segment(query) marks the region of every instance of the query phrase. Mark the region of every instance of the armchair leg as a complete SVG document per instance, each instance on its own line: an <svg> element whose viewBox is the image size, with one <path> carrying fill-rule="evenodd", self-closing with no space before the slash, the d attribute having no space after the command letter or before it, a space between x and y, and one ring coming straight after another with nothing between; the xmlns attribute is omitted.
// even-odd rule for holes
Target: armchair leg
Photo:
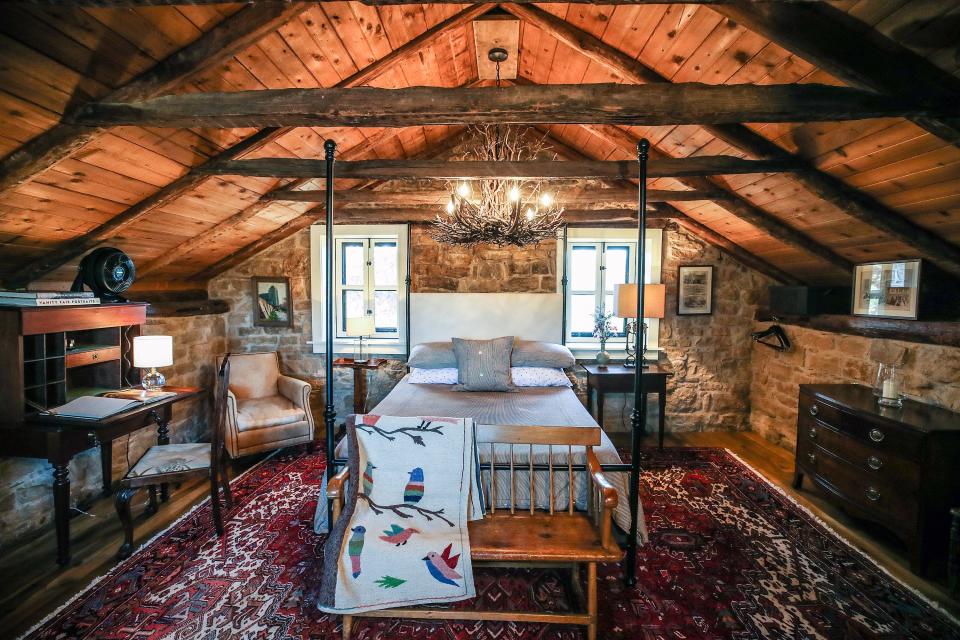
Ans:
<svg viewBox="0 0 960 640"><path fill-rule="evenodd" d="M130 502L137 490L136 488L127 487L123 487L115 493L115 507L124 531L124 541L117 553L118 559L124 559L130 556L133 550L133 536L134 530L130 507Z"/></svg>

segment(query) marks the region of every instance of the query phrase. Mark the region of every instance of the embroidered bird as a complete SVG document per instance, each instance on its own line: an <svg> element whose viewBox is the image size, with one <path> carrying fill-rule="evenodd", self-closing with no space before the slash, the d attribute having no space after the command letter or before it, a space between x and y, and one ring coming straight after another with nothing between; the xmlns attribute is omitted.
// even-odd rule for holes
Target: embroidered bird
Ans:
<svg viewBox="0 0 960 640"><path fill-rule="evenodd" d="M364 543L364 535L366 531L365 526L359 525L350 530L354 533L348 542L348 555L351 561L352 577L355 579L360 576L361 570L360 558Z"/></svg>
<svg viewBox="0 0 960 640"><path fill-rule="evenodd" d="M382 531L384 535L379 536L379 539L397 546L405 545L414 533L421 533L415 528L403 528L396 524L392 524L390 529Z"/></svg>
<svg viewBox="0 0 960 640"><path fill-rule="evenodd" d="M377 468L371 463L367 462L365 470L362 476L362 480L363 492L368 496L370 496L372 492L373 482L373 470Z"/></svg>
<svg viewBox="0 0 960 640"><path fill-rule="evenodd" d="M460 587L454 580L462 578L462 576L454 570L458 563L460 554L451 557L450 552L452 548L452 542L444 550L440 555L435 552L429 552L423 559L432 577L442 583Z"/></svg>
<svg viewBox="0 0 960 640"><path fill-rule="evenodd" d="M423 498L424 490L424 476L422 468L418 467L409 472L410 479L405 488L404 493L404 502L408 504L413 504L417 503Z"/></svg>

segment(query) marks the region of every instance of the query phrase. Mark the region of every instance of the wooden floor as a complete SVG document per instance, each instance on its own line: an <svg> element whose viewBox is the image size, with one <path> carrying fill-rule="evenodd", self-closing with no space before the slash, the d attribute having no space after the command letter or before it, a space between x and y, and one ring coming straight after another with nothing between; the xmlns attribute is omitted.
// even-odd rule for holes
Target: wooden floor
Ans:
<svg viewBox="0 0 960 640"><path fill-rule="evenodd" d="M60 606L94 579L106 573L115 564L114 556L122 537L118 520L113 509L112 500L100 498L89 511L90 515L79 515L71 521L73 564L60 568L54 562L55 543L52 529L19 547L7 549L0 558L0 628L0 636L5 638L17 636ZM868 524L855 520L829 504L807 483L803 491L798 492L789 487L793 471L793 455L751 433L708 432L668 435L665 446L695 446L727 448L811 510L843 537L878 561L894 575L955 613L960 612L960 606L949 598L944 587L919 578L910 573L903 552L892 539ZM165 528L190 507L207 497L207 484L194 484L178 488L168 503L162 505L158 513L148 519L143 516L146 492L136 498L136 544L140 545ZM616 445L627 446L622 434L611 434ZM238 473L252 464L255 460L246 460L233 470ZM655 446L654 439L644 443Z"/></svg>

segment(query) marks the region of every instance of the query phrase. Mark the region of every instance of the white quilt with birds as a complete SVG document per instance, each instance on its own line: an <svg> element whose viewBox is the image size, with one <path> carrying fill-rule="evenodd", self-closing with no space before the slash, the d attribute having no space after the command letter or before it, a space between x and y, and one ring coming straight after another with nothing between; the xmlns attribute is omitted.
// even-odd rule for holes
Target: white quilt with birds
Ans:
<svg viewBox="0 0 960 640"><path fill-rule="evenodd" d="M355 427L348 427L350 476L344 508L331 531L324 550L324 575L319 600L320 610L340 614L430 603L450 602L475 597L467 522L472 517L483 517L479 493L473 489L476 476L473 421L465 418L395 417L366 414L356 417Z"/></svg>

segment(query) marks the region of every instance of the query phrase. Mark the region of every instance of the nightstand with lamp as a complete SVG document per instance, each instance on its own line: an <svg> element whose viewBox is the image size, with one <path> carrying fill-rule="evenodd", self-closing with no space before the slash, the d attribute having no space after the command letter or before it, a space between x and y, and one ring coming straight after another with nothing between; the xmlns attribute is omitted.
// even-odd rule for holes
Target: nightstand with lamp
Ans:
<svg viewBox="0 0 960 640"><path fill-rule="evenodd" d="M339 368L348 368L353 370L354 384L354 394L353 411L357 414L365 413L366 409L367 381L366 375L368 371L375 371L387 362L381 358L371 358L363 353L363 339L375 334L375 324L373 316L367 315L358 317L346 318L346 332L349 337L354 337L358 339L354 359L338 358L333 362L333 366Z"/></svg>
<svg viewBox="0 0 960 640"><path fill-rule="evenodd" d="M623 364L626 368L636 366L638 360L641 367L648 367L644 362L647 344L647 332L648 326L644 320L648 318L661 319L665 317L665 284L644 284L643 304L644 310L643 319L638 319L637 308L637 283L629 283L616 285L614 293L614 306L617 317L628 319L626 334L626 348L627 356ZM635 334L638 329L638 322L642 323L642 352L638 355L633 348Z"/></svg>

